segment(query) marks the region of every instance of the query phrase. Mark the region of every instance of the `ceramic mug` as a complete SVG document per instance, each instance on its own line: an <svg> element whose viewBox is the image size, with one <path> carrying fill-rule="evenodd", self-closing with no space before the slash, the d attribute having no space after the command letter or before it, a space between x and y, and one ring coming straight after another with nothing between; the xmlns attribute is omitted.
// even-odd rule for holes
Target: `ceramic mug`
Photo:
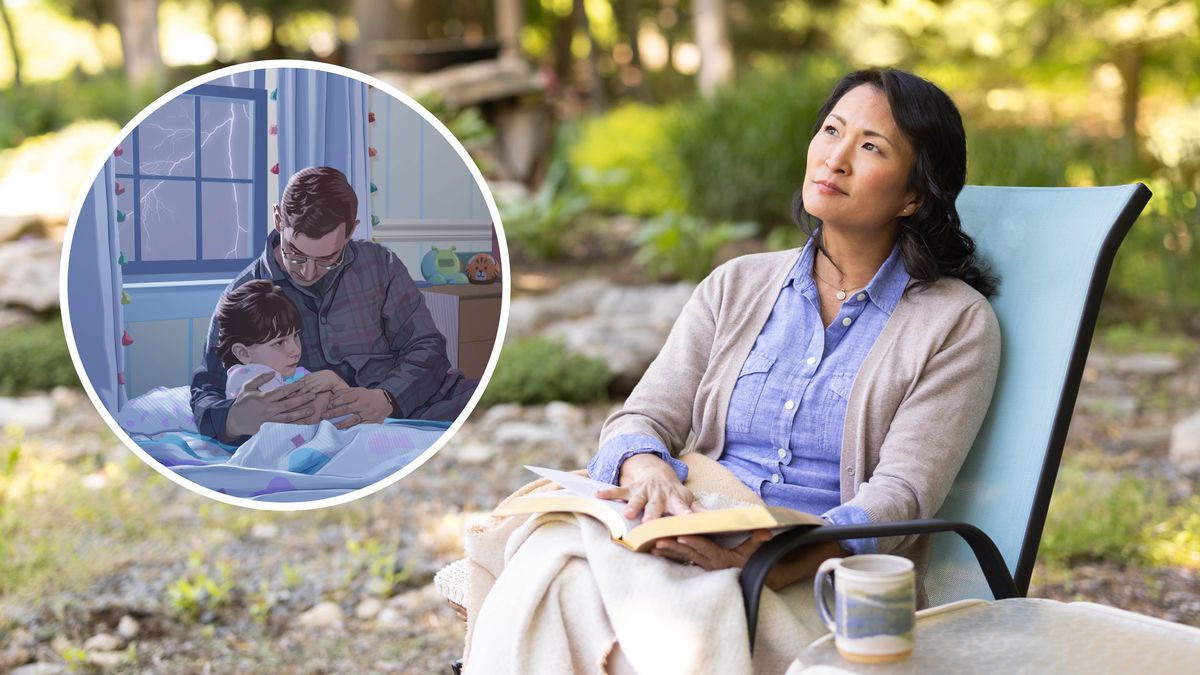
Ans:
<svg viewBox="0 0 1200 675"><path fill-rule="evenodd" d="M835 644L840 654L848 660L865 663L881 663L905 659L911 652L915 643L915 575L913 561L894 555L871 554L829 559L820 566L814 580L817 609L823 622L835 636ZM832 610L828 604L829 590L833 591L835 603Z"/></svg>

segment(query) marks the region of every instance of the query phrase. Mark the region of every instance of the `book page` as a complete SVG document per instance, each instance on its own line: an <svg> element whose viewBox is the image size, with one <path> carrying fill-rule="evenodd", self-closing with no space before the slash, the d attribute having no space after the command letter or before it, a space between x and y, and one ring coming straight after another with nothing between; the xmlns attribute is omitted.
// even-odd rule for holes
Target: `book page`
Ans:
<svg viewBox="0 0 1200 675"><path fill-rule="evenodd" d="M593 500L598 503L603 504L613 511L625 524L625 532L630 531L642 522L640 517L626 518L624 514L627 507L625 502L613 499L602 499L594 496L597 491L614 488L613 485L568 472L541 467L525 465L528 470L563 487L565 491L572 495Z"/></svg>

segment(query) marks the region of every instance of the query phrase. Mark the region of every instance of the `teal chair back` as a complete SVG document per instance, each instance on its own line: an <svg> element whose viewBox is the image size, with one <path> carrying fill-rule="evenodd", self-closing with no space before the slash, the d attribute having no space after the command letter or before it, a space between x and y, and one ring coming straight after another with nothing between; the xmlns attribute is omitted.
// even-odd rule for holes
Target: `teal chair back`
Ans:
<svg viewBox="0 0 1200 675"><path fill-rule="evenodd" d="M1081 188L965 187L956 203L965 228L1000 279L1000 293L991 299L1002 332L1002 357L994 399L977 440L938 518L977 525L996 543L1022 596L1027 592L1055 478L1105 285L1117 249L1151 195L1142 183L1115 187ZM972 551L957 537L941 535L933 538L934 549L926 584L932 606L964 598L993 598Z"/></svg>

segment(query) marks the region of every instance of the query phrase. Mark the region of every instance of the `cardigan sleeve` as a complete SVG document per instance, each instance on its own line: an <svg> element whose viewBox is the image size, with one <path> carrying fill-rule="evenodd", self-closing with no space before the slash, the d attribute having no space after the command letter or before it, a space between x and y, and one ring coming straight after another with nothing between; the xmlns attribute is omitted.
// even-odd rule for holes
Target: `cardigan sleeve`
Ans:
<svg viewBox="0 0 1200 675"><path fill-rule="evenodd" d="M962 311L946 333L946 337L928 359L895 412L879 450L879 461L869 478L846 504L863 509L872 522L933 518L941 506L981 426L991 401L998 371L1000 354L1000 331L994 312L986 300L981 298ZM877 539L878 552L886 553L906 548L916 543L916 535Z"/></svg>
<svg viewBox="0 0 1200 675"><path fill-rule="evenodd" d="M607 419L601 431L600 444L601 448L619 436L637 436L655 438L675 457L684 448L693 426L693 411L700 382L709 366L725 269L721 266L699 284L673 326L664 345L622 407Z"/></svg>

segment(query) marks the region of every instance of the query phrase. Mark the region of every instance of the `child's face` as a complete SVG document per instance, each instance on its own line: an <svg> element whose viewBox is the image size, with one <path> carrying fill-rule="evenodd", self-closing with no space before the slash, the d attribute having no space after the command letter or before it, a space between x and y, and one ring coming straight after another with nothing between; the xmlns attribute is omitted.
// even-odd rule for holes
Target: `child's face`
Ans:
<svg viewBox="0 0 1200 675"><path fill-rule="evenodd" d="M242 349L235 349L235 354L243 364L255 363L267 366L278 372L284 377L291 377L295 372L301 353L301 347L298 332L285 336L276 338L264 343L249 345L236 345Z"/></svg>

